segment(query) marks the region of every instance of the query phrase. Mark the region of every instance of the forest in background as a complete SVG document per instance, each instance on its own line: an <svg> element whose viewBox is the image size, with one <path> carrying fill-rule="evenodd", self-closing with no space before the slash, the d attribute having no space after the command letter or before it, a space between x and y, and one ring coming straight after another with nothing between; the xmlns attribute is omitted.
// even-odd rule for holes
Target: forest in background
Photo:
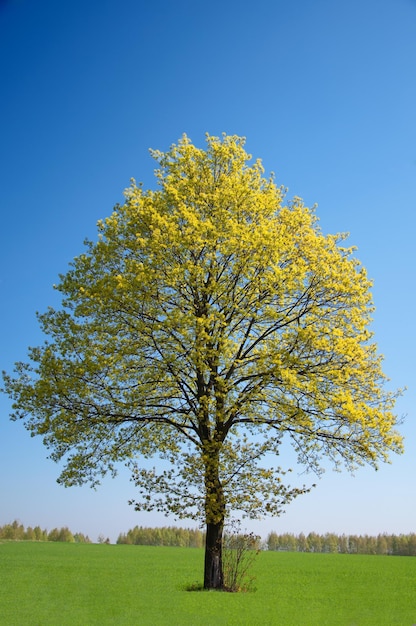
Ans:
<svg viewBox="0 0 416 626"><path fill-rule="evenodd" d="M334 533L319 534L312 532L307 535L301 533L297 535L289 533L279 534L271 531L264 542L259 538L253 544L252 548L274 551L282 551L328 553L361 554L407 556L416 556L416 533L404 534L397 535L384 533L376 536L364 535L338 535ZM162 527L150 527L136 526L125 533L119 533L116 544L187 547L204 548L205 534L202 530L170 526ZM25 528L22 523L15 521L0 527L0 540L31 541L50 541L84 543L93 543L89 537L80 532L72 533L68 527L56 528L49 531L38 526ZM109 539L100 534L95 543L110 543Z"/></svg>
<svg viewBox="0 0 416 626"><path fill-rule="evenodd" d="M296 535L288 533L280 534L272 532L267 536L266 545L268 550L273 550L324 553L361 554L408 556L416 556L416 533L395 535L384 533L376 536L364 535L338 535L334 533L319 534L312 532L307 535L302 534Z"/></svg>
<svg viewBox="0 0 416 626"><path fill-rule="evenodd" d="M38 526L33 527L29 526L26 529L25 526L16 520L11 523L0 527L0 540L31 541L47 541L64 542L87 543L93 543L88 536L78 532L72 533L67 527L55 528L49 531Z"/></svg>

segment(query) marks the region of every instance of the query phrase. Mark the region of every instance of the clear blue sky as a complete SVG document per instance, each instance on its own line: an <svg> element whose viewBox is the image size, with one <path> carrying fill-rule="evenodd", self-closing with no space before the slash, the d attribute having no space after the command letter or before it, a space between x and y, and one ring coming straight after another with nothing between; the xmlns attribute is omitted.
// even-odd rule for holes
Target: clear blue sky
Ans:
<svg viewBox="0 0 416 626"><path fill-rule="evenodd" d="M165 149L186 132L196 144L204 145L204 132L245 135L248 150L276 174L277 181L310 204L317 203L323 232L347 231L374 283L375 335L393 388L406 385L408 390L397 406L398 413L407 415L402 431L406 438L406 453L378 471L363 468L353 477L328 471L313 491L288 507L286 515L249 526L265 536L270 530L300 532L376 533L380 532L416 532L415 312L416 138L416 0L292 0L139 1L135 0L0 0L0 111L1 303L0 344L1 369L11 370L13 362L25 359L27 347L43 342L34 314L57 302L52 286L74 256L83 251L83 238L95 236L95 221L110 214L131 177L153 187L153 162L147 148ZM173 520L135 513L126 501L136 494L126 470L95 492L88 487L65 489L55 483L60 469L48 459L41 440L31 438L21 425L7 421L11 402L0 396L0 525L18 518L24 525L63 526L89 534L94 541L100 533L113 539L135 525L170 524ZM315 482L313 475L298 480Z"/></svg>

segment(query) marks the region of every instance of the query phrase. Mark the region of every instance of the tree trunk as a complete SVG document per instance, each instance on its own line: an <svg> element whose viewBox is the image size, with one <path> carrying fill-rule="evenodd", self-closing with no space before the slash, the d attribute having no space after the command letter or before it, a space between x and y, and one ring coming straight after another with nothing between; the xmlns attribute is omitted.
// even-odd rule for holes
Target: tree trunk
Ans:
<svg viewBox="0 0 416 626"><path fill-rule="evenodd" d="M223 520L217 523L207 523L206 530L205 555L204 580L204 589L223 589L224 583L222 561L222 541L224 522Z"/></svg>
<svg viewBox="0 0 416 626"><path fill-rule="evenodd" d="M224 589L224 584L222 558L222 542L226 507L223 487L219 475L219 445L211 442L206 444L204 453L205 467L205 508L206 530L204 584L204 589Z"/></svg>

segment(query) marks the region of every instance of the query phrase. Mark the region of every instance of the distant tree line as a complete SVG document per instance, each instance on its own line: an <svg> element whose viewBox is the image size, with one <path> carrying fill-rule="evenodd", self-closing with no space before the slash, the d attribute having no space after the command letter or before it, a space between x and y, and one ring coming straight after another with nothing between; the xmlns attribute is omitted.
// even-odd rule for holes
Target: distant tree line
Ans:
<svg viewBox="0 0 416 626"><path fill-rule="evenodd" d="M400 535L379 534L378 536L360 535L338 535L333 533L319 534L312 532L307 535L302 534L296 535L288 533L280 534L272 531L262 545L258 536L253 539L253 550L262 548L270 550L332 553L416 556L416 534ZM117 544L166 546L193 547L204 547L205 534L202 530L173 527L154 528L137 526L125 533L120 534L117 540ZM239 533L230 535L232 541L238 541Z"/></svg>
<svg viewBox="0 0 416 626"><path fill-rule="evenodd" d="M266 540L267 550L273 550L330 553L394 555L401 556L416 556L416 533L396 535L381 534L377 536L361 535L339 535L332 533L322 535L312 532L305 536L303 533L296 535L288 533L280 534L271 531Z"/></svg>
<svg viewBox="0 0 416 626"><path fill-rule="evenodd" d="M395 535L391 534L381 534L377 536L361 535L338 535L334 533L319 534L312 532L307 535L301 533L297 535L289 533L279 534L275 532L271 532L264 543L260 544L260 539L253 536L253 544L251 548L257 550L262 548L274 551L289 551L327 553L363 554L409 556L416 556L416 533ZM205 532L198 529L181 528L172 526L156 528L136 526L125 533L120 533L117 540L116 544L166 546L189 547L203 548L205 544ZM49 531L38 526L26 528L16 520L11 523L0 527L0 540L72 542L70 543L91 543L90 538L82 533L72 533L67 527L55 528ZM239 534L231 533L230 538L231 542L238 542ZM98 539L98 543L110 543L101 534Z"/></svg>
<svg viewBox="0 0 416 626"><path fill-rule="evenodd" d="M37 541L71 542L80 543L91 543L90 538L82 533L72 533L67 527L55 528L48 532L46 529L42 529L38 526L33 527L29 526L26 528L16 520L13 522L0 527L0 540Z"/></svg>
<svg viewBox="0 0 416 626"><path fill-rule="evenodd" d="M123 534L120 534L117 540L117 544L145 545L162 546L195 547L203 547L205 542L205 533L197 529L190 529L175 527L168 527L154 528L137 526Z"/></svg>

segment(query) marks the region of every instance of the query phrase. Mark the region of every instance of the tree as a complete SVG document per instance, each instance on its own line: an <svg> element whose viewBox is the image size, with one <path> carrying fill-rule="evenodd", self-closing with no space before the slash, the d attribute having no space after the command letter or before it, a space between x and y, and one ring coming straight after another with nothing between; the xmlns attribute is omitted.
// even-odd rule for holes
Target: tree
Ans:
<svg viewBox="0 0 416 626"><path fill-rule="evenodd" d="M308 543L306 538L304 534L302 533L301 532L297 539L298 546L297 547L298 551L303 552L309 551L308 550Z"/></svg>
<svg viewBox="0 0 416 626"><path fill-rule="evenodd" d="M279 537L276 532L272 531L273 532L270 532L267 538L267 549L271 551L278 550L279 544Z"/></svg>
<svg viewBox="0 0 416 626"><path fill-rule="evenodd" d="M30 362L17 364L15 376L5 375L5 388L14 400L13 420L22 418L32 435L41 435L54 461L67 461L58 481L66 485L97 483L106 472L114 473L120 460L130 466L140 496L133 502L138 510L158 510L183 518L203 519L206 525L204 585L208 588L223 588L222 539L225 516L231 511L241 511L249 517L280 514L282 507L308 488L284 485L284 471L275 464L283 440L291 442L305 467L319 472L325 457L350 469L365 463L372 465L403 449L393 408L396 394L385 390L385 378L369 326L373 309L370 282L352 247L344 247L345 235L323 235L314 212L298 198L285 204L285 191L264 175L263 165L246 154L243 138L224 135L220 138L208 136L206 150L195 147L186 136L166 152L152 151L157 163L157 190L146 190L132 181L123 206L116 206L112 215L98 224L98 241L88 243L55 288L62 294L62 308L39 315L41 326L48 339L43 346L30 349ZM158 468L151 467L146 459L159 456Z"/></svg>
<svg viewBox="0 0 416 626"><path fill-rule="evenodd" d="M42 530L39 525L34 528L35 541L47 541L47 534L48 534L46 530Z"/></svg>

